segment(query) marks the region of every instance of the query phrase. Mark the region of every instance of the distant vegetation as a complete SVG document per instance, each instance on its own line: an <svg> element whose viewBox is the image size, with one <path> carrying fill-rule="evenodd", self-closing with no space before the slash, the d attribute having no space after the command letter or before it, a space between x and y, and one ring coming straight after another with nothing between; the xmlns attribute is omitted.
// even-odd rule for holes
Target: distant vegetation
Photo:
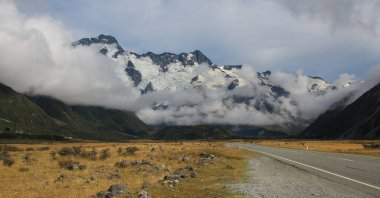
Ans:
<svg viewBox="0 0 380 198"><path fill-rule="evenodd" d="M234 137L231 133L224 129L213 126L201 125L197 125L199 126L173 126L164 128L158 131L154 136L154 138L158 139L167 140L197 140L222 139L230 139L234 138Z"/></svg>

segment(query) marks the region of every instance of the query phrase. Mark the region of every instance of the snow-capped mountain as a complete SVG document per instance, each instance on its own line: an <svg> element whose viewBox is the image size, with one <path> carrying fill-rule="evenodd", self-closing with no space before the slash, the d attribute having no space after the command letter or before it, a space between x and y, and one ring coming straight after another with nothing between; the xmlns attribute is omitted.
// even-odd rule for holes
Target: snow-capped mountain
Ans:
<svg viewBox="0 0 380 198"><path fill-rule="evenodd" d="M250 79L246 79L241 76L241 69L245 66L241 65L226 65L222 66L216 65L205 55L201 51L197 50L192 52L176 54L166 52L161 54L157 54L150 52L141 55L136 53L124 50L118 43L114 37L100 34L97 38L84 38L74 43L74 46L80 45L89 46L98 49L99 52L115 60L123 71L119 75L122 80L128 84L140 89L143 94L155 90L163 90L178 91L186 89L196 88L230 90L240 86L244 86L250 83ZM310 91L318 94L322 94L334 88L332 84L328 83L319 77L310 77L308 81ZM271 72L267 71L262 73L257 73L262 85L268 85L273 93L282 95L286 95L286 90L278 86L273 85L269 79ZM207 66L209 69L200 69L201 66Z"/></svg>
<svg viewBox="0 0 380 198"><path fill-rule="evenodd" d="M241 109L247 113L246 118L233 123L259 125L263 126L276 125L275 129L300 130L309 122L298 108L302 108L296 98L307 93L308 97L315 98L323 96L328 93L341 88L318 77L311 77L300 74L274 74L270 71L262 72L254 72L251 67L243 65L215 65L208 57L198 50L192 52L176 54L167 52L160 54L151 53L139 54L123 49L114 37L105 35L100 35L94 38L84 38L74 43L74 47L80 46L91 47L115 61L117 66L114 70L126 86L134 87L140 91L142 96L152 93L165 91L173 95L184 92L199 93L203 99L195 102L184 103L172 102L170 96L166 99L161 97L149 104L149 109L142 109L138 114L145 122L157 124L163 123L180 124L193 124L202 122L224 124L229 122L228 113L233 112L236 108ZM257 114L265 114L278 121L273 123L256 118ZM167 117L153 118L159 110L167 112L158 112ZM212 106L217 104L224 106L212 110ZM191 110L186 109L186 113L183 113L185 107L191 107ZM209 102L218 100L216 103Z"/></svg>

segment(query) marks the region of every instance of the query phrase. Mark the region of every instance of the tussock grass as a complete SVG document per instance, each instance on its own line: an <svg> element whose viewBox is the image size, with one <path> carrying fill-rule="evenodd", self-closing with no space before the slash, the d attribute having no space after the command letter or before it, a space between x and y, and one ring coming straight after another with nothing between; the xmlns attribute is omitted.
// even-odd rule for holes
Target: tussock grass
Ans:
<svg viewBox="0 0 380 198"><path fill-rule="evenodd" d="M308 148L309 150L322 151L333 152L354 154L370 156L380 157L380 147L377 147L377 145L380 145L380 140L345 140L339 141L321 140L319 141L315 140L260 140L252 142L262 145L289 148L306 150Z"/></svg>
<svg viewBox="0 0 380 198"><path fill-rule="evenodd" d="M131 195L136 196L144 184L149 184L147 190L155 197L234 197L232 190L226 187L227 184L238 183L245 179L244 174L247 165L247 161L253 154L247 151L234 148L226 147L224 142L136 142L134 143L76 143L68 144L56 143L44 145L39 144L29 145L10 145L18 148L18 151L8 152L9 157L14 160L14 164L10 167L0 164L0 197L89 197L100 191L106 191L111 184L124 184L128 186ZM178 185L172 188L161 184L160 180L167 176L179 171L186 171L190 166L198 173L196 178L188 177L180 181ZM214 155L219 159L211 161L206 165L200 164L202 151ZM82 170L78 169L72 171L65 168L71 163L75 163L88 167ZM114 165L125 160L131 164L121 168ZM32 159L32 163L25 163L25 156ZM235 169L229 169L226 165L231 165ZM49 147L49 149L39 149L43 147ZM185 173L190 175L191 171Z"/></svg>

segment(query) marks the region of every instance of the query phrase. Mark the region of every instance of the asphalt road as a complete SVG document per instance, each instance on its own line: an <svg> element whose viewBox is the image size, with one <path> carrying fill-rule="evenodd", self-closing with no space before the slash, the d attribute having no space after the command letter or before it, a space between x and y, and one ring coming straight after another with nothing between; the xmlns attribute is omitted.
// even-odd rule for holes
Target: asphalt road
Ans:
<svg viewBox="0 0 380 198"><path fill-rule="evenodd" d="M327 191L327 197L380 197L380 158L346 154L299 150L282 148L263 146L252 144L234 143L231 145L259 153L271 158L272 162L264 158L259 158L252 164L262 172L268 171L269 166L273 166L277 169L284 169L279 165L272 164L277 163L285 164L292 167L291 171L287 166L287 178L290 172L293 175L297 175L296 170L301 171L304 176L295 176L294 181L300 182L301 187L307 190L319 185L321 182L320 188L332 188ZM267 184L274 186L276 185L276 181L272 181ZM332 196L334 191L338 192L339 196ZM298 196L293 194L294 197L304 197L304 195ZM277 172L281 172L281 170L270 170ZM264 181L266 175L261 175ZM291 184L286 184L290 189ZM271 189L275 191L276 187ZM281 192L279 195L285 195ZM264 197L272 197L270 196L261 196ZM279 173L276 177L279 178ZM304 182L298 180L305 180ZM312 179L312 181L306 181Z"/></svg>

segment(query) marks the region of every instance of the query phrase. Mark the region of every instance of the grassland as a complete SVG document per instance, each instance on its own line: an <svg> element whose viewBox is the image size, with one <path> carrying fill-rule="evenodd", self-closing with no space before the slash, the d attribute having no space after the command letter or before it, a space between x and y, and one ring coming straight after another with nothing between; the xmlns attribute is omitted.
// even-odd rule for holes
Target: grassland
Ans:
<svg viewBox="0 0 380 198"><path fill-rule="evenodd" d="M315 140L258 140L252 142L261 145L279 147L296 149L307 150L305 149L317 151L333 152L353 154L380 157L380 140L340 140L342 141L327 140L319 141Z"/></svg>
<svg viewBox="0 0 380 198"><path fill-rule="evenodd" d="M79 143L25 144L1 145L3 149L2 154L6 153L15 162L10 166L0 163L0 197L90 197L101 191L106 191L111 184L122 184L128 186L128 194L136 198L144 183L147 191L154 197L239 197L226 185L240 182L245 179L244 174L247 165L247 161L253 154L247 151L226 147L224 142L136 142L134 143ZM163 177L179 173L187 176L181 180L174 186L163 184ZM68 162L71 160L86 167L82 170L70 170L59 165L60 162ZM203 161L201 153L215 155L217 159ZM116 167L116 163L126 159L130 164L124 168ZM64 147L70 150L76 150L77 154L69 154L62 152ZM189 167L197 174L195 178L190 176ZM139 162L134 166L132 162ZM15 151L4 151L13 149Z"/></svg>

